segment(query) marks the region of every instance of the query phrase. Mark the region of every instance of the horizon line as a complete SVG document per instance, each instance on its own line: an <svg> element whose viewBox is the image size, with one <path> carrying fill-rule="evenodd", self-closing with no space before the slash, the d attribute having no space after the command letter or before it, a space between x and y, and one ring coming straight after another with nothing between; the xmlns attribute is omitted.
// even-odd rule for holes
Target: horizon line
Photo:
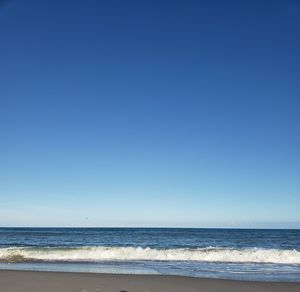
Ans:
<svg viewBox="0 0 300 292"><path fill-rule="evenodd" d="M143 226L145 227L139 226L0 226L0 228L47 228L66 229L79 228L83 229L84 228L91 229L95 228L110 229L114 229L112 228L119 229L243 229L252 230L256 229L265 230L300 230L300 227L268 227L187 227L161 226Z"/></svg>

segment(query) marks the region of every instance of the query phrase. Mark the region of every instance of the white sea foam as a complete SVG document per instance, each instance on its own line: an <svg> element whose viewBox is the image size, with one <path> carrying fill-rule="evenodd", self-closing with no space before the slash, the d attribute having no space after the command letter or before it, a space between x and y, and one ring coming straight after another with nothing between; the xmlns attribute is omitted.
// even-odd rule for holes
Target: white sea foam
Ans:
<svg viewBox="0 0 300 292"><path fill-rule="evenodd" d="M99 246L97 247L59 248L21 248L17 247L5 248L0 248L0 262L46 261L94 262L105 261L136 261L140 260L149 261L196 261L219 262L246 263L266 263L289 264L300 264L300 252L296 250L262 249L245 249L207 248L203 248L189 249L185 248L173 249L160 249L136 247L109 247Z"/></svg>

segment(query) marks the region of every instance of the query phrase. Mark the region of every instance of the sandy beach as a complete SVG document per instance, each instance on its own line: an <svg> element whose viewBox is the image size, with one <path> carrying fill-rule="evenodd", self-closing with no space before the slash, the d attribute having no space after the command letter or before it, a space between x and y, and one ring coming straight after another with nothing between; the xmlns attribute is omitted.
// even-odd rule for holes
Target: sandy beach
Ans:
<svg viewBox="0 0 300 292"><path fill-rule="evenodd" d="M213 292L224 291L232 292L236 291L251 292L265 292L269 291L300 292L300 283L236 281L215 279L206 279L176 276L144 275L127 275L105 274L81 273L42 272L20 271L0 271L0 292L90 292L94 291L111 292L183 292L205 292Z"/></svg>

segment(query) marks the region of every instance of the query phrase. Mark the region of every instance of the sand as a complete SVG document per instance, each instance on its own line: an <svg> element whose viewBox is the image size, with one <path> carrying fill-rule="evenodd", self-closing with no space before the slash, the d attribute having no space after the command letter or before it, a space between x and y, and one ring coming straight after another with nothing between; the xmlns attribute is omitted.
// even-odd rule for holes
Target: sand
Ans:
<svg viewBox="0 0 300 292"><path fill-rule="evenodd" d="M245 292L251 291L262 292L272 291L291 292L300 292L300 283L268 282L237 281L214 279L209 279L174 276L152 275L126 275L106 274L84 273L41 272L21 271L0 271L0 291L3 292L102 292L118 292L122 291L135 292L193 292L197 291L202 292L215 292L219 291L228 292L234 292L238 291Z"/></svg>

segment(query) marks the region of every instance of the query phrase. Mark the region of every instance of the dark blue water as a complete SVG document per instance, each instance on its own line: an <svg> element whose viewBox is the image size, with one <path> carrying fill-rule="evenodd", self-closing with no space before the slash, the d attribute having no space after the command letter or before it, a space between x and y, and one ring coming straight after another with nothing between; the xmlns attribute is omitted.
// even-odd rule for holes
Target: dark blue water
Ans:
<svg viewBox="0 0 300 292"><path fill-rule="evenodd" d="M0 228L0 268L40 270L100 272L185 275L200 277L212 277L236 279L286 281L300 281L300 230L201 229L129 228Z"/></svg>

